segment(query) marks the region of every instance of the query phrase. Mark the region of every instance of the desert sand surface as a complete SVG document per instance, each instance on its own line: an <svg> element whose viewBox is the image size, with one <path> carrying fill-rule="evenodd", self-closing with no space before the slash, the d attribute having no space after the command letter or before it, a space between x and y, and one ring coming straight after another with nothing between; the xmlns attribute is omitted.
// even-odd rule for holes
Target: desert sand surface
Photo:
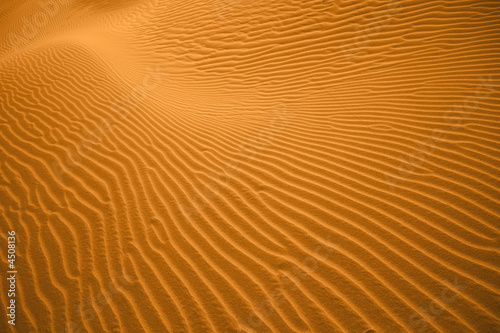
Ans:
<svg viewBox="0 0 500 333"><path fill-rule="evenodd" d="M325 332L369 333L434 332L500 332L500 1L439 1L377 0L371 1L299 0L167 0L9 0L0 2L0 276L1 332ZM15 261L8 262L10 232L15 231ZM15 297L10 295L9 262L15 269ZM8 317L10 300L15 299L15 321Z"/></svg>

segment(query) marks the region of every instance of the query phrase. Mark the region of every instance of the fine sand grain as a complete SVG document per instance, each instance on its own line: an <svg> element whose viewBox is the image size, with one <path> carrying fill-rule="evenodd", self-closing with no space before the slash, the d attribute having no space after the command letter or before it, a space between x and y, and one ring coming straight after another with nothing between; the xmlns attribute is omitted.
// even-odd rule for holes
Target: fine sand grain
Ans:
<svg viewBox="0 0 500 333"><path fill-rule="evenodd" d="M104 0L12 0L0 2L0 275L5 282L7 230L16 230L17 307L15 328L7 323L8 284L0 284L0 332L325 332L369 333L434 332L500 332L500 1L317 0L187 0Z"/></svg>

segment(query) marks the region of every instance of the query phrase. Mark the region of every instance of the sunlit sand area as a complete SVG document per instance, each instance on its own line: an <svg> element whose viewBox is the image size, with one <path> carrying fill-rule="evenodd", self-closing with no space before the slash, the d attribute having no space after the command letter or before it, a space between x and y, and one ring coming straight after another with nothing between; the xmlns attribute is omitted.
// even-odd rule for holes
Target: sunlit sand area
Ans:
<svg viewBox="0 0 500 333"><path fill-rule="evenodd" d="M0 304L3 310L0 332L194 332L263 332L380 333L425 332L500 332L500 1L316 0L210 0L206 1L150 0L9 0L0 2L0 218Z"/></svg>

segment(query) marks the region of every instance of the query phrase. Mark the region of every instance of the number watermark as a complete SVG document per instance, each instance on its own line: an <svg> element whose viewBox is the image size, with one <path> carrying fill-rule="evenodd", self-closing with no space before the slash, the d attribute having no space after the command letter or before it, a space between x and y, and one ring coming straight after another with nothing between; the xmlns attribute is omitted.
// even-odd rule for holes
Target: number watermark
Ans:
<svg viewBox="0 0 500 333"><path fill-rule="evenodd" d="M9 300L7 308L8 323L15 326L16 314L16 276L17 272L15 264L16 258L16 240L15 231L9 231L7 239L8 241L7 247L8 245L8 268L7 272L8 288L8 293L7 295Z"/></svg>

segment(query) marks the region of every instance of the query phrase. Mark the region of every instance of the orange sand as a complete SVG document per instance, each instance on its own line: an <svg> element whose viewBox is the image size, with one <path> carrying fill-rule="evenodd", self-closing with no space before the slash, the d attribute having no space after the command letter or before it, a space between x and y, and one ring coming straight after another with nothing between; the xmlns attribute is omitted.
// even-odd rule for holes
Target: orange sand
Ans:
<svg viewBox="0 0 500 333"><path fill-rule="evenodd" d="M2 281L0 332L380 332L500 332L500 85L500 1L315 0L289 1L235 0L183 1L13 0L0 3L0 274L4 282L7 269L7 231L15 230L17 237L17 310L15 327L6 323L8 285Z"/></svg>

